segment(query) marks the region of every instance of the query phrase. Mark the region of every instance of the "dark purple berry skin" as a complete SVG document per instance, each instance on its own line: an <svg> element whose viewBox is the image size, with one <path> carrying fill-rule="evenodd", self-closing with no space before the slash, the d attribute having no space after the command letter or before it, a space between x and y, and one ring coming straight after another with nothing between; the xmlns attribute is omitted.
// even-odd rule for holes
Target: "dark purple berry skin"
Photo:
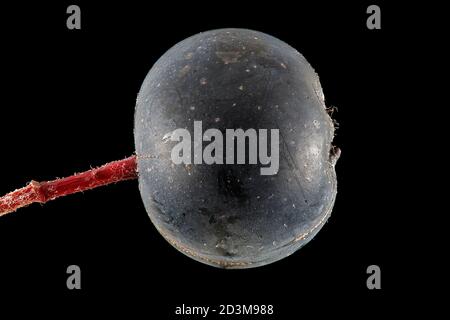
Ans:
<svg viewBox="0 0 450 320"><path fill-rule="evenodd" d="M269 35L245 29L221 29L198 34L175 45L158 60L148 74L138 95L135 118L135 141L138 163L140 192L147 212L159 232L177 249L194 259L214 266L228 268L250 268L274 262L291 254L313 238L329 217L335 200L337 183L334 166L336 160L332 145L334 130L333 122L327 113L318 76L303 56L287 44ZM261 164L173 164L170 153L177 142L167 140L167 135L179 128L187 128L192 134L194 121L202 121L203 129L216 128L223 132L227 129L279 129L279 171L273 175L260 175ZM204 149L209 142L203 142Z"/></svg>

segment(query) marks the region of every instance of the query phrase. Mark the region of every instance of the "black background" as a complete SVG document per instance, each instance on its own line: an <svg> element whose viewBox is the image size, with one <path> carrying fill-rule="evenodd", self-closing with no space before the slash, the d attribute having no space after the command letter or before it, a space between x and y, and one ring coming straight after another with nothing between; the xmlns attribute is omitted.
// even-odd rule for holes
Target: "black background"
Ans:
<svg viewBox="0 0 450 320"><path fill-rule="evenodd" d="M32 4L2 5L1 38L0 176L0 195L23 186L32 179L42 181L70 175L134 153L133 127L134 105L140 85L154 62L174 44L193 34L215 28L232 27L250 28L270 34L290 44L302 53L319 74L328 106L338 107L333 116L339 124L335 144L343 150L337 165L338 197L330 220L311 242L292 256L268 266L246 270L222 270L201 264L179 253L160 236L150 222L141 201L136 181L131 181L57 200L44 206L36 205L0 218L0 295L22 303L21 312L31 302L38 302L41 309L50 312L60 305L69 313L89 314L94 311L107 315L120 311L137 312L150 319L173 318L175 307L182 304L216 306L220 304L274 304L275 315L266 319L299 319L309 313L365 317L400 311L397 297L405 291L405 249L396 230L397 216L402 214L401 205L393 197L401 177L397 169L396 154L401 153L398 109L392 97L398 85L400 55L397 50L405 39L400 10L378 1L382 11L382 30L366 29L366 9L372 2L349 4L308 4L280 1L264 4L260 2L201 2L133 4L129 2L91 4L87 0L53 4ZM66 288L66 268L72 264L80 265L82 272L82 289L71 291ZM380 265L382 272L382 290L368 290L366 268L372 264ZM68 30L66 9L71 3L81 6L82 30Z"/></svg>

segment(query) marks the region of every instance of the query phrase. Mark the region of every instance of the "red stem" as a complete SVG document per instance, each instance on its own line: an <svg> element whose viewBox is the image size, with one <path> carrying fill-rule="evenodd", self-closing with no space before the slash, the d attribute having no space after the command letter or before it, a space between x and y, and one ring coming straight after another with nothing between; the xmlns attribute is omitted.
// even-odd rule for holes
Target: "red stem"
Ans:
<svg viewBox="0 0 450 320"><path fill-rule="evenodd" d="M68 177L47 182L40 182L33 181L23 188L14 191L0 198L0 216L13 212L20 208L33 203L45 203L56 198L83 191L118 182L138 178L136 156L128 157L130 158L109 163L101 167Z"/></svg>

